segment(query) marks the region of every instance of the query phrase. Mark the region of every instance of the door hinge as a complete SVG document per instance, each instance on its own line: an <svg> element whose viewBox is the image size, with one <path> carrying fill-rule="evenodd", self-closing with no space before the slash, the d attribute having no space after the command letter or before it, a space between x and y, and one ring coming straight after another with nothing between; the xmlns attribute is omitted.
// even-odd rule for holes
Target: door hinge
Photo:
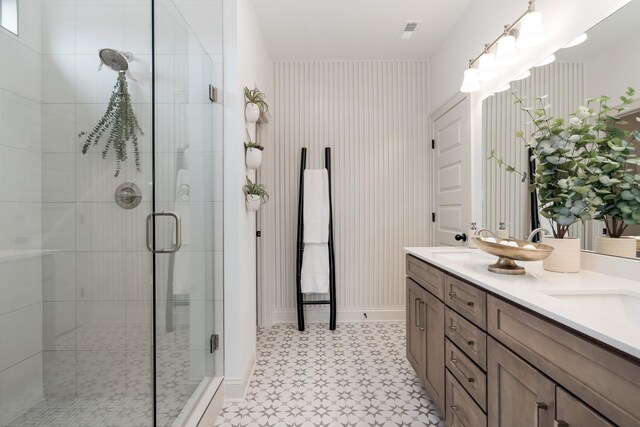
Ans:
<svg viewBox="0 0 640 427"><path fill-rule="evenodd" d="M432 222L436 222L436 213L434 212L432 212Z"/></svg>
<svg viewBox="0 0 640 427"><path fill-rule="evenodd" d="M209 86L209 91L208 95L211 102L217 102L217 97L218 99L217 92L217 88L211 84Z"/></svg>
<svg viewBox="0 0 640 427"><path fill-rule="evenodd" d="M217 334L212 334L210 338L210 353L212 353L217 350L219 349L219 335Z"/></svg>
<svg viewBox="0 0 640 427"><path fill-rule="evenodd" d="M432 149L435 149L435 139L431 139L433 140L431 141L432 143L431 146L432 144Z"/></svg>
<svg viewBox="0 0 640 427"><path fill-rule="evenodd" d="M257 238L261 237L261 232L259 229L256 233L256 237L259 237Z"/></svg>

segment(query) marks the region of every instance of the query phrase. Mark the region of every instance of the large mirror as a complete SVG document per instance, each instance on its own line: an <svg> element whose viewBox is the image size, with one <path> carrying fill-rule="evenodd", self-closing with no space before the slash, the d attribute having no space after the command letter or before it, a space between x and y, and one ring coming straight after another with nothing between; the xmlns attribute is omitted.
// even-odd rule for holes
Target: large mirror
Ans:
<svg viewBox="0 0 640 427"><path fill-rule="evenodd" d="M561 49L555 53L555 62L532 68L529 76L512 82L509 89L495 94L483 100L483 153L485 158L483 172L484 205L483 210L484 226L494 230L504 228L504 233L517 238L525 238L534 228L543 227L551 231L551 224L540 214L538 198L528 190L531 168L535 167L523 140L517 136L520 130L526 139L532 132L531 118L514 100L523 99L522 106L548 107L551 116L569 121L580 105L585 105L585 99L607 96L612 97L608 104L612 107L624 106L619 96L624 95L629 86L639 91L621 113L616 116L626 120L616 125L631 132L640 130L640 123L636 118L640 113L640 57L636 52L640 41L640 27L636 22L640 12L640 0L634 0L588 31L586 40L574 46ZM612 255L640 257L640 225L628 225L622 233L623 240L634 240L635 246L621 251L603 249L601 236L612 226L602 221L590 220L573 224L568 234L581 238L583 249ZM630 139L640 155L640 145L631 135ZM517 171L509 173L505 170L510 166ZM529 174L524 181L521 173ZM638 174L640 167L632 166ZM538 102L536 97L546 97ZM500 160L492 158L492 152Z"/></svg>

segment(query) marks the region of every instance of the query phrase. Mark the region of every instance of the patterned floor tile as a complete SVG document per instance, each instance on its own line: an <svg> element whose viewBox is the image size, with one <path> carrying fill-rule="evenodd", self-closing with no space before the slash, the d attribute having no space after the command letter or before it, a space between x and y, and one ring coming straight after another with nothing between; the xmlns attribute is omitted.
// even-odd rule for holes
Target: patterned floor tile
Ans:
<svg viewBox="0 0 640 427"><path fill-rule="evenodd" d="M339 324L336 331L331 331L324 325L309 325L304 332L299 332L296 325L278 325L258 332L257 356L255 372L245 402L226 404L215 426L309 426L313 427L322 426L412 426L445 427L442 418L420 384L405 355L405 322Z"/></svg>

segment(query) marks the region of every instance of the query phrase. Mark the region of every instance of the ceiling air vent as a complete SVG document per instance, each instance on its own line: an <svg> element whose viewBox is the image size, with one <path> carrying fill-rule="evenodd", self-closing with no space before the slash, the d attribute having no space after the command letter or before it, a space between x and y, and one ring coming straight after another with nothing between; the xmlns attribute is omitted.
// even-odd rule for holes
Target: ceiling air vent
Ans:
<svg viewBox="0 0 640 427"><path fill-rule="evenodd" d="M403 26L402 33L401 31L400 39L410 39L417 27L420 22L421 21L406 21Z"/></svg>

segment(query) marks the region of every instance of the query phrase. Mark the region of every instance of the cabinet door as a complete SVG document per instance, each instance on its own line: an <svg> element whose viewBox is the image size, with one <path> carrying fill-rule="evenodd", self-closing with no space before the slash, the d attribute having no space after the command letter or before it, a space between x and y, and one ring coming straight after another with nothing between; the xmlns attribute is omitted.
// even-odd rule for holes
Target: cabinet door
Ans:
<svg viewBox="0 0 640 427"><path fill-rule="evenodd" d="M556 387L556 403L557 407L556 422L557 427L613 427L613 425L606 420L592 409L560 387Z"/></svg>
<svg viewBox="0 0 640 427"><path fill-rule="evenodd" d="M423 338L424 332L423 320L421 318L421 313L425 310L420 306L423 305L422 298L423 289L409 278L406 278L406 350L407 358L421 380L424 375L424 357L426 344Z"/></svg>
<svg viewBox="0 0 640 427"><path fill-rule="evenodd" d="M423 290L422 298L424 303L422 315L425 323L425 338L426 344L425 361L424 384L430 396L441 411L444 409L445 397L445 363L444 316L445 309L444 303L428 292Z"/></svg>
<svg viewBox="0 0 640 427"><path fill-rule="evenodd" d="M489 337L487 370L489 408L488 417L490 427L512 427L516 426L549 427L554 426L555 404L555 384L534 368L493 339Z"/></svg>

